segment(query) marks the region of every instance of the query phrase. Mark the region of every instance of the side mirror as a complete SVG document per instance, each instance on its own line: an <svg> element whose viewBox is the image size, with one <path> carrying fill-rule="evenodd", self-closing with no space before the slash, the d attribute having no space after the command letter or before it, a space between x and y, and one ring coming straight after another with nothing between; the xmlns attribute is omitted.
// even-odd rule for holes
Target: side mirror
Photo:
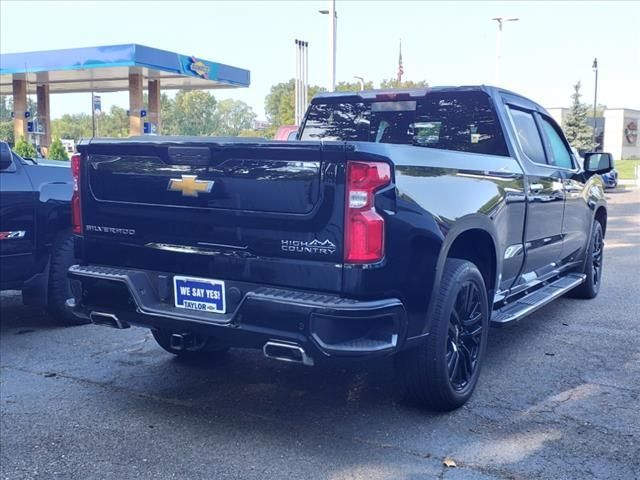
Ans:
<svg viewBox="0 0 640 480"><path fill-rule="evenodd" d="M12 155L11 150L8 144L4 142L0 142L0 170L4 170L8 168L12 165Z"/></svg>
<svg viewBox="0 0 640 480"><path fill-rule="evenodd" d="M596 174L603 174L609 172L614 168L612 155L610 153L594 152L589 152L584 154L584 168L585 172Z"/></svg>

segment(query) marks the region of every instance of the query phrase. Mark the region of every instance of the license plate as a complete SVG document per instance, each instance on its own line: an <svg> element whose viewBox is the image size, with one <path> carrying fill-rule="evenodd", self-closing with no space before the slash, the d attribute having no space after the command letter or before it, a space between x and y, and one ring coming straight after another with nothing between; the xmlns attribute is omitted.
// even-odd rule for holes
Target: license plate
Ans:
<svg viewBox="0 0 640 480"><path fill-rule="evenodd" d="M225 296L225 286L223 281L210 279L197 278L181 276L174 276L173 280L174 284L175 307L213 313L226 313Z"/></svg>

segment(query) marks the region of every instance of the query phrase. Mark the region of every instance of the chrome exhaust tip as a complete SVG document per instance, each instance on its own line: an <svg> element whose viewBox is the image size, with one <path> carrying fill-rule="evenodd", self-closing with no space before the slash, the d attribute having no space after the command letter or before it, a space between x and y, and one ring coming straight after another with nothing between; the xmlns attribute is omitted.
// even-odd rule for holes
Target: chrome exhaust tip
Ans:
<svg viewBox="0 0 640 480"><path fill-rule="evenodd" d="M187 335L179 334L172 334L170 337L170 347L172 350L181 351L185 349Z"/></svg>
<svg viewBox="0 0 640 480"><path fill-rule="evenodd" d="M93 311L89 315L89 319L93 324L105 326L118 329L123 329L131 327L127 322L119 320L117 316L113 314Z"/></svg>
<svg viewBox="0 0 640 480"><path fill-rule="evenodd" d="M299 363L309 366L313 366L314 362L312 358L306 354L303 348L298 345L281 342L269 341L263 347L263 352L265 357L286 362Z"/></svg>

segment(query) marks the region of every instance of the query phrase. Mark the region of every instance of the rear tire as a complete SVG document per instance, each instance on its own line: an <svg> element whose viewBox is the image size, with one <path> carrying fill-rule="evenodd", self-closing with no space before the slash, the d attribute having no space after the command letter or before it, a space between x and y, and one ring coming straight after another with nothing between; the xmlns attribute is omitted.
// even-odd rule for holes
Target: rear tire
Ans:
<svg viewBox="0 0 640 480"><path fill-rule="evenodd" d="M50 315L60 323L64 325L77 325L89 323L88 321L76 317L65 305L67 299L73 297L70 286L70 281L68 277L68 268L75 263L74 250L74 242L72 232L65 232L58 237L52 246L49 268L47 310Z"/></svg>
<svg viewBox="0 0 640 480"><path fill-rule="evenodd" d="M176 356L181 359L189 361L194 361L215 360L223 357L229 350L229 346L223 345L217 342L213 338L201 337L196 337L194 344L187 348L180 350L172 348L171 343L171 335L177 332L165 329L152 329L151 332L158 345L166 351Z"/></svg>
<svg viewBox="0 0 640 480"><path fill-rule="evenodd" d="M405 395L409 400L421 406L432 410L449 411L461 407L471 396L477 383L486 348L489 322L489 309L486 289L483 278L477 267L469 261L457 259L447 259L439 292L434 299L435 305L431 331L425 342L413 349L400 353L397 359L397 366Z"/></svg>
<svg viewBox="0 0 640 480"><path fill-rule="evenodd" d="M568 293L568 296L576 298L587 299L595 298L599 292L602 278L603 268L603 262L604 236L602 224L597 220L595 220L586 255L585 267L582 273L586 274L586 281Z"/></svg>

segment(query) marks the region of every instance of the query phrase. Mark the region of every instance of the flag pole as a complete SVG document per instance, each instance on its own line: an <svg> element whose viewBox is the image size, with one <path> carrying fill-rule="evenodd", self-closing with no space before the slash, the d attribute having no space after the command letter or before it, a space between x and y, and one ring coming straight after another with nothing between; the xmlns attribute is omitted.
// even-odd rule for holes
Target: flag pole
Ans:
<svg viewBox="0 0 640 480"><path fill-rule="evenodd" d="M400 38L399 49L398 66L397 79L397 83L401 83L402 81L402 76L404 72L403 68L402 53L401 43L401 39Z"/></svg>

